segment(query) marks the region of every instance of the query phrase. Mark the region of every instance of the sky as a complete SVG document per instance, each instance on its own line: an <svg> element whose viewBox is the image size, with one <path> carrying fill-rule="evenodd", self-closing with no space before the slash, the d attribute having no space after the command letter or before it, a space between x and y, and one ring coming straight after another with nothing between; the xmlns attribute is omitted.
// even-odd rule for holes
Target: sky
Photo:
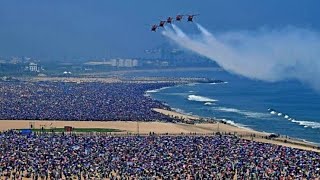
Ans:
<svg viewBox="0 0 320 180"><path fill-rule="evenodd" d="M184 14L195 13L200 14L195 20L200 24L204 26L211 32L217 32L258 29L262 27L277 28L292 26L306 28L320 31L320 10L320 1L316 0L303 1L299 0L267 0L261 1L251 0L181 0L85 0L0 0L0 56L30 56L53 61L63 57L72 58L128 57L143 57L145 49L151 49L169 41L159 33L150 32L150 26L161 19L178 14ZM180 27L194 29L195 25L183 21Z"/></svg>

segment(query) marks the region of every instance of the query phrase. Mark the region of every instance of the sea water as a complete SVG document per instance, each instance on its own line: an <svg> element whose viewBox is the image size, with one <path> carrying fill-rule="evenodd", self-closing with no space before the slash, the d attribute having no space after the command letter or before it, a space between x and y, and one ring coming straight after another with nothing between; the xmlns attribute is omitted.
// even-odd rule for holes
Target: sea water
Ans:
<svg viewBox="0 0 320 180"><path fill-rule="evenodd" d="M320 93L314 90L306 84L296 81L287 81L272 83L251 80L221 72L213 72L215 71L205 72L190 72L186 73L180 72L176 72L161 74L152 74L152 76L194 77L203 77L214 78L226 81L225 83L195 83L184 85L180 85L155 91L149 93L152 97L165 103L177 110L200 116L223 119L231 123L256 130L273 133L277 133L313 142L320 144Z"/></svg>

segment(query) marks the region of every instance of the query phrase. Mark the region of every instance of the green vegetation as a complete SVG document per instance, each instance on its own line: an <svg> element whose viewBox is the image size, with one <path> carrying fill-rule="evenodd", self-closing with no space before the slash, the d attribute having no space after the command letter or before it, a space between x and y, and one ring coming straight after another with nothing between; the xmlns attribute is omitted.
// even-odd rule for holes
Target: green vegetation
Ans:
<svg viewBox="0 0 320 180"><path fill-rule="evenodd" d="M72 132L122 132L121 130L117 129L113 129L99 128L73 128ZM50 129L43 129L43 132L65 132L65 129L63 128L54 128ZM40 132L42 131L41 127L40 129L32 129L33 132Z"/></svg>

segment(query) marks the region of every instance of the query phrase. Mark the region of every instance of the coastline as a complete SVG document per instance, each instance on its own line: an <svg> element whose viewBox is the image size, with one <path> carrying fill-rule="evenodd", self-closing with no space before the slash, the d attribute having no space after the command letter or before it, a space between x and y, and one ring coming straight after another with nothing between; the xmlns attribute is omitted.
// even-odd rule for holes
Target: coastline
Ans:
<svg viewBox="0 0 320 180"><path fill-rule="evenodd" d="M236 123L231 123L224 119L214 119L215 123L209 123L214 125L213 126L212 132L217 133L217 132L222 133L229 133L237 135L244 139L252 140L260 142L286 146L295 148L320 152L320 146L316 143L307 141L302 139L294 138L285 135L281 135L276 138L268 139L264 138L274 133L262 132L249 128L237 125ZM206 119L205 117L201 117L196 115L191 115L183 112L177 111L173 108L167 104L166 105L170 107L170 110L155 108L152 109L159 113L172 117L177 117L186 122L183 123L189 123L193 121L198 121L201 119ZM145 92L145 94L152 98L151 94L149 93L158 92L163 88L151 90ZM207 123L200 123L205 126ZM165 87L166 89L170 87Z"/></svg>
<svg viewBox="0 0 320 180"><path fill-rule="evenodd" d="M243 127L239 127L231 124L226 123L228 122L220 123L222 122L218 119L216 123L210 123L210 127L209 125L208 128L211 128L212 133L233 134L243 139L251 140L259 142L285 146L304 150L309 150L317 152L320 152L320 149L314 144L310 142L306 142L302 140L297 139L286 136L281 136L277 138L267 139L266 136L268 136L272 133L262 132L256 131L256 130ZM182 119L197 120L202 119L200 118L202 117L185 114L171 110L159 109L155 108L154 111L161 113L165 115L181 117ZM206 127L209 123L199 123L198 126Z"/></svg>

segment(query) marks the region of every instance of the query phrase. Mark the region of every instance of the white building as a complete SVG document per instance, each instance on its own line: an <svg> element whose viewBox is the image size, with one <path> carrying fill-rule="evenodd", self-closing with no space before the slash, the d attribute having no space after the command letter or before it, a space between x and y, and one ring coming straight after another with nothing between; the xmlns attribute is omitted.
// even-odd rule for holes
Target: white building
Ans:
<svg viewBox="0 0 320 180"><path fill-rule="evenodd" d="M110 61L110 65L114 67L118 66L117 65L117 59L111 59Z"/></svg>
<svg viewBox="0 0 320 180"><path fill-rule="evenodd" d="M120 67L124 67L125 63L125 60L123 59L118 59L118 61L117 66Z"/></svg>
<svg viewBox="0 0 320 180"><path fill-rule="evenodd" d="M124 66L127 67L132 67L132 60L130 59L126 59L124 62Z"/></svg>
<svg viewBox="0 0 320 180"><path fill-rule="evenodd" d="M34 72L40 72L40 69L36 63L30 63L29 66L29 71Z"/></svg>
<svg viewBox="0 0 320 180"><path fill-rule="evenodd" d="M137 67L138 65L138 60L134 59L132 62L132 67Z"/></svg>
<svg viewBox="0 0 320 180"><path fill-rule="evenodd" d="M118 67L134 67L138 66L138 60L134 59L118 59Z"/></svg>

